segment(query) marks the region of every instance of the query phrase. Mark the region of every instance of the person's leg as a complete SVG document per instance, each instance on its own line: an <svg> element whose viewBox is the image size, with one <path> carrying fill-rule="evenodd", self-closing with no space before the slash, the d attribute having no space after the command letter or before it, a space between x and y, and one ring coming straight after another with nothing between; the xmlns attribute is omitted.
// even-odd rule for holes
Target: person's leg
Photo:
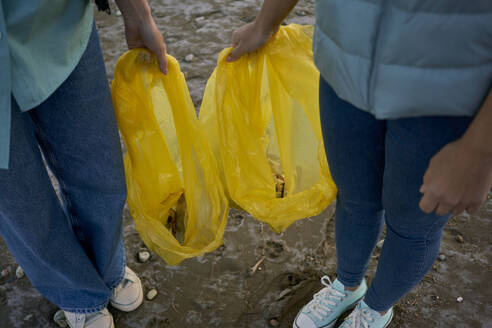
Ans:
<svg viewBox="0 0 492 328"><path fill-rule="evenodd" d="M36 127L36 136L50 167L59 181L64 205L76 236L105 283L111 289L117 286L123 277L125 265L125 254L122 241L122 212L126 198L126 188L120 141L101 49L99 43L97 32L95 26L86 50L77 66L66 81L43 103L29 113Z"/></svg>
<svg viewBox="0 0 492 328"><path fill-rule="evenodd" d="M419 190L423 181L423 177L432 156L448 143L459 138L471 122L471 118L428 117L430 118L413 118L388 121L387 125L386 146L386 165L384 174L383 193L383 206L385 210L387 233L380 257L376 274L366 296L365 302L373 309L377 311L386 311L417 284L430 269L437 256L440 245L442 230L449 216L438 216L434 214L426 214L420 210L419 203L421 196Z"/></svg>
<svg viewBox="0 0 492 328"><path fill-rule="evenodd" d="M301 309L293 323L294 328L311 328L315 327L332 328L343 313L357 305L363 297L367 289L364 276L372 252L382 229L382 202L381 198L384 164L384 138L386 129L384 121L379 121L369 114L340 99L326 82L321 78L319 94L321 123L326 153L332 176L338 188L337 202L335 214L335 233L337 252L337 278L333 283L326 275L320 280L325 287L315 294L312 300Z"/></svg>
<svg viewBox="0 0 492 328"><path fill-rule="evenodd" d="M48 176L35 137L34 128L28 112L21 114L14 100L12 100L12 129L10 165L8 170L0 170L0 233L14 256L35 288L47 298L64 310L75 312L95 312L105 308L110 295L110 291L96 270L75 236L65 213L62 208Z"/></svg>
<svg viewBox="0 0 492 328"><path fill-rule="evenodd" d="M357 286L362 282L369 260L381 231L383 222L382 217L382 203L381 198L382 190L383 172L385 164L384 151L385 122L377 120L371 115L355 107L339 98L328 84L321 78L320 87L320 105L321 121L326 152L331 173L338 190L335 218L336 247L337 251L337 268L338 280L348 287Z"/></svg>

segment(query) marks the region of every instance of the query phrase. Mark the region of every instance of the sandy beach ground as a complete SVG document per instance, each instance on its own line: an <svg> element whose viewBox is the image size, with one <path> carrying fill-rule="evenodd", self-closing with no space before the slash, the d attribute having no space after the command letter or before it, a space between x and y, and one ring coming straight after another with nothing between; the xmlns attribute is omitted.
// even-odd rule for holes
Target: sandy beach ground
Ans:
<svg viewBox="0 0 492 328"><path fill-rule="evenodd" d="M336 262L334 243L333 206L319 216L298 221L279 236L244 212L231 210L223 245L213 253L183 262L180 266L170 267L153 253L147 263L138 263L136 254L145 247L134 228L128 209L124 211L124 234L128 263L142 278L145 293L154 287L159 293L154 300L146 302L136 311L127 315L111 308L117 328L206 327L243 328L290 327L297 312L320 287L319 278L326 274L335 279ZM459 215L451 219L446 227L440 252L441 257L419 285L395 306L395 318L389 327L454 327L467 328L492 327L492 193L477 215ZM229 45L232 31L255 17L261 2L256 0L180 0L150 0L154 16L159 27L166 37L169 52L179 60L186 75L194 105L199 107L206 81L215 66L218 52ZM4 270L5 276L0 277L0 327L57 327L51 318L58 309L34 290L26 277L16 279L15 272L17 265L4 244L0 239L0 271ZM97 24L107 65L108 79L112 79L116 60L126 49L121 15L113 7L113 15L96 14ZM304 0L285 21L306 24L314 23L314 1ZM375 272L379 253L377 248L366 276L370 282ZM264 257L255 274L251 274L251 268ZM193 54L193 61L185 62L185 56ZM462 303L456 300L462 296Z"/></svg>

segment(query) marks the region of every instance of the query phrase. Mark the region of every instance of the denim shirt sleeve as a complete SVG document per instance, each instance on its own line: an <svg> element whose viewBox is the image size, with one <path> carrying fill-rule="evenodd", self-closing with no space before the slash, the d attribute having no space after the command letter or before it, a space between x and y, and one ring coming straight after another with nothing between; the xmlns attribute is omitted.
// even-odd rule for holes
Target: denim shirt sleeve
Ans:
<svg viewBox="0 0 492 328"><path fill-rule="evenodd" d="M8 166L9 156L10 134L11 96L10 98L11 91L11 77L9 52L6 34L6 27L2 3L0 0L0 169L6 169Z"/></svg>

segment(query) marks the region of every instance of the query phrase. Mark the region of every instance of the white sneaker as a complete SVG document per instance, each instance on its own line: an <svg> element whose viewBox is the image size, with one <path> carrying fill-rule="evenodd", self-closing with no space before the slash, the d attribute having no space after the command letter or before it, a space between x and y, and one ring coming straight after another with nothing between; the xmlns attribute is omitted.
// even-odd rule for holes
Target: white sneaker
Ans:
<svg viewBox="0 0 492 328"><path fill-rule="evenodd" d="M87 314L76 313L63 311L65 316L66 322L70 328L114 328L114 324L112 316L107 309L105 309L99 312Z"/></svg>
<svg viewBox="0 0 492 328"><path fill-rule="evenodd" d="M110 299L110 303L113 307L117 309L125 312L129 312L135 310L142 304L143 300L143 291L141 282L138 276L129 268L125 266L125 272L124 277L121 283L112 291Z"/></svg>

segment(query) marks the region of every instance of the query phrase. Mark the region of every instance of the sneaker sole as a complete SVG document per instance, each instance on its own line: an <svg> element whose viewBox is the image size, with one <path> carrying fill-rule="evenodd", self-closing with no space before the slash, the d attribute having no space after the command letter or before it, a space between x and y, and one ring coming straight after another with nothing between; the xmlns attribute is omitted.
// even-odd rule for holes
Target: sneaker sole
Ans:
<svg viewBox="0 0 492 328"><path fill-rule="evenodd" d="M331 328L335 327L338 322L338 321L342 315L348 311L353 310L362 300L364 296L363 296L350 305L341 313L339 317L338 317L328 324L324 326L318 327L316 328ZM296 324L297 319L300 314L300 311L295 318L292 328L303 328Z"/></svg>
<svg viewBox="0 0 492 328"><path fill-rule="evenodd" d="M388 321L383 328L384 328L388 327L392 320L394 315L394 312L392 312L390 317Z"/></svg>
<svg viewBox="0 0 492 328"><path fill-rule="evenodd" d="M112 301L110 301L111 306L121 311L126 312L131 312L137 309L143 302L143 292L140 279L139 278L140 290L139 295L136 301L130 304L126 305L116 303Z"/></svg>

